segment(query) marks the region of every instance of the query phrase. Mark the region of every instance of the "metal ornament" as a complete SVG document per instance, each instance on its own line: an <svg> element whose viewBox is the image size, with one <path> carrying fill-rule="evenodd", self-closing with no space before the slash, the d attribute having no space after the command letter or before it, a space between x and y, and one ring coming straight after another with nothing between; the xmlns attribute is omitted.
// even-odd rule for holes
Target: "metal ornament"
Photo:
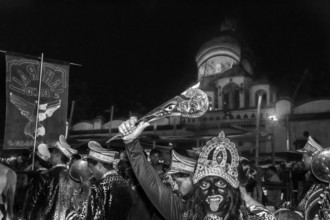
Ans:
<svg viewBox="0 0 330 220"><path fill-rule="evenodd" d="M147 114L137 121L137 125L140 122L150 122L158 120L167 117L177 116L176 117L196 118L200 117L205 114L208 109L209 105L209 101L206 93L199 89L198 88L201 83L197 83L197 84L189 88L183 92L178 96L176 96L153 110ZM107 143L121 136L121 134L117 134L107 141Z"/></svg>
<svg viewBox="0 0 330 220"><path fill-rule="evenodd" d="M140 119L139 121L150 122L166 117L175 116L180 116L188 118L196 118L200 117L205 114L208 109L209 105L209 101L207 95L202 90L198 89L199 83L191 87L179 95L166 102L153 110Z"/></svg>
<svg viewBox="0 0 330 220"><path fill-rule="evenodd" d="M311 170L315 177L321 181L328 183L330 183L330 148L325 148L325 149L321 151L314 155L312 161L311 166Z"/></svg>

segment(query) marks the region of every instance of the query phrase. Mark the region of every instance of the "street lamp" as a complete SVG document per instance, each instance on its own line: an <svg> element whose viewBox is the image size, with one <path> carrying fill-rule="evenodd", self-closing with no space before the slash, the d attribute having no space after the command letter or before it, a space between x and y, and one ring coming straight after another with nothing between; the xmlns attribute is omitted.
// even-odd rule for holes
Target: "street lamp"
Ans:
<svg viewBox="0 0 330 220"><path fill-rule="evenodd" d="M256 143L255 160L255 164L257 168L259 165L259 146L260 130L260 114L262 99L262 94L259 94L258 97L257 113L256 120Z"/></svg>

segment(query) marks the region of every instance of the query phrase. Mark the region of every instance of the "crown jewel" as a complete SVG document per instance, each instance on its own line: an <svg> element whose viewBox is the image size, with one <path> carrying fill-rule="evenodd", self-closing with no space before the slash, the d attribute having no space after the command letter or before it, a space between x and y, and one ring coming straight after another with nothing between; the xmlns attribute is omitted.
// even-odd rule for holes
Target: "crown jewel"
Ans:
<svg viewBox="0 0 330 220"><path fill-rule="evenodd" d="M193 178L194 185L201 179L207 176L217 176L222 178L228 182L232 187L237 188L239 185L238 175L237 168L239 162L239 158L237 150L235 144L225 137L224 131L221 131L218 137L215 137L206 143L199 155L196 169Z"/></svg>

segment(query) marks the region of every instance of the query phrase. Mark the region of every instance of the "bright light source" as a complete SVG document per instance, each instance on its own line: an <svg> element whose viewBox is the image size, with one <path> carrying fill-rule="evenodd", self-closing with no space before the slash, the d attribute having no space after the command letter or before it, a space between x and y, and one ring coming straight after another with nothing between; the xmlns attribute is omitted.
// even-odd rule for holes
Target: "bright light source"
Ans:
<svg viewBox="0 0 330 220"><path fill-rule="evenodd" d="M270 120L274 121L278 121L277 117L275 116L277 115L272 115L268 117Z"/></svg>

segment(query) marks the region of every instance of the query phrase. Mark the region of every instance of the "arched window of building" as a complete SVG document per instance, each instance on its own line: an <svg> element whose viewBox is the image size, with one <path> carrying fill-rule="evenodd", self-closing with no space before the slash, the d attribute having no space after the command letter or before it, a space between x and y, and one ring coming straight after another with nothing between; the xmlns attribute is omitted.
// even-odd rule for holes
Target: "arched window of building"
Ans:
<svg viewBox="0 0 330 220"><path fill-rule="evenodd" d="M258 90L255 94L255 102L257 107L258 103L258 97L261 93L262 97L261 107L262 105L262 107L266 107L267 105L267 91L263 89Z"/></svg>
<svg viewBox="0 0 330 220"><path fill-rule="evenodd" d="M224 109L230 110L231 109L235 109L239 108L239 100L240 88L236 83L230 82L232 83L229 83L224 87L222 91L223 97L223 105Z"/></svg>

